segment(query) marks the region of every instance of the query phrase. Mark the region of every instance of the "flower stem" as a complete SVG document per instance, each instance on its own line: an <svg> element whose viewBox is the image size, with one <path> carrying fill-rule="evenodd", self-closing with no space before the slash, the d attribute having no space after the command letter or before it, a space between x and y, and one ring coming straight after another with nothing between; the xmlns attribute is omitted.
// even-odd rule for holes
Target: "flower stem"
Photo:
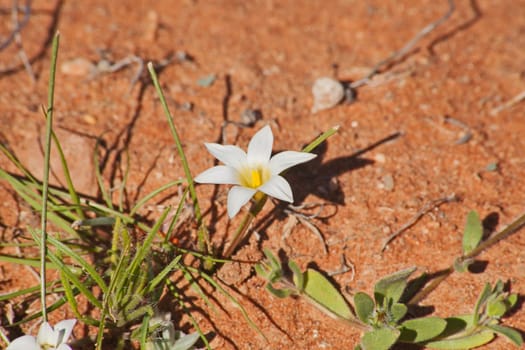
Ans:
<svg viewBox="0 0 525 350"><path fill-rule="evenodd" d="M309 153L327 139L336 133L339 129L339 125L336 125L322 134L309 144L305 147L303 148L302 152L304 152Z"/></svg>
<svg viewBox="0 0 525 350"><path fill-rule="evenodd" d="M157 75L151 61L147 65L153 83L155 87L169 124L171 132L175 142L185 174L196 217L198 230L198 249L202 252L208 254L210 253L209 235L207 229L203 224L202 220L202 216L196 193L193 179L178 133L173 122L173 118L167 104L163 93L159 83Z"/></svg>
<svg viewBox="0 0 525 350"><path fill-rule="evenodd" d="M44 111L46 119L46 133L45 138L44 161L43 187L42 192L41 225L41 271L40 275L41 289L42 317L45 323L47 320L46 290L46 268L47 246L47 204L49 184L49 174L50 160L51 142L54 100L55 74L59 43L59 33L57 32L54 37L52 47L52 51L50 71L48 98L48 105L46 110Z"/></svg>
<svg viewBox="0 0 525 350"><path fill-rule="evenodd" d="M229 258L234 253L238 246L243 240L246 236L246 233L250 225L253 220L262 209L267 200L267 196L263 194L259 196L256 194L255 198L257 198L250 208L249 212L245 215L237 229L234 234L232 242L228 248L223 255L224 258Z"/></svg>

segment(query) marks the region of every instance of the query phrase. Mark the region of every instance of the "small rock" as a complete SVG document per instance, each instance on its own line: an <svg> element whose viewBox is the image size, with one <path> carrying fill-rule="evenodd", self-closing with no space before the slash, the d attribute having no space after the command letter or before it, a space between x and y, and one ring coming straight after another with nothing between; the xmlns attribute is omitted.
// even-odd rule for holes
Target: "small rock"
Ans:
<svg viewBox="0 0 525 350"><path fill-rule="evenodd" d="M384 154L380 153L379 153L375 155L374 158L375 161L382 164L386 162L386 158Z"/></svg>
<svg viewBox="0 0 525 350"><path fill-rule="evenodd" d="M240 120L242 124L250 127L254 126L257 121L262 119L262 115L261 111L257 109L252 109L250 108L245 110L241 113Z"/></svg>
<svg viewBox="0 0 525 350"><path fill-rule="evenodd" d="M345 90L343 84L336 80L328 77L324 77L316 80L313 85L312 90L314 101L312 109L312 114L322 110L331 108L335 106L340 103L345 96Z"/></svg>
<svg viewBox="0 0 525 350"><path fill-rule="evenodd" d="M91 74L96 68L94 64L86 58L79 57L71 60L66 61L61 64L60 69L62 73L66 75L77 76L87 76Z"/></svg>
<svg viewBox="0 0 525 350"><path fill-rule="evenodd" d="M214 83L216 79L216 75L215 74L211 74L209 75L198 79L197 84L202 87L208 87L212 85Z"/></svg>
<svg viewBox="0 0 525 350"><path fill-rule="evenodd" d="M392 191L394 187L394 180L392 175L390 174L387 174L382 177L383 188L388 191Z"/></svg>

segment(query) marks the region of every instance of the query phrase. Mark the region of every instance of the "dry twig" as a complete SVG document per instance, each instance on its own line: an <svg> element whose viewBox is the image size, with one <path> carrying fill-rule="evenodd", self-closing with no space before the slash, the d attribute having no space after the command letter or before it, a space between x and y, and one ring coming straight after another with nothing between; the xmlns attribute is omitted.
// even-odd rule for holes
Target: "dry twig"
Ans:
<svg viewBox="0 0 525 350"><path fill-rule="evenodd" d="M381 251L382 252L384 251L389 243L398 236L411 227L423 216L431 210L435 208L440 206L441 204L450 202L457 201L457 197L455 194L451 194L451 195L434 200L427 203L407 222L400 228L392 234L385 239L382 246Z"/></svg>
<svg viewBox="0 0 525 350"><path fill-rule="evenodd" d="M513 98L499 106L492 109L490 112L491 115L496 115L500 112L524 100L525 100L525 91L522 91L522 92L515 96Z"/></svg>
<svg viewBox="0 0 525 350"><path fill-rule="evenodd" d="M28 22L30 18L31 10L31 0L26 0L25 6L23 8L23 12L24 16L21 22L17 20L13 29L7 38L2 42L0 42L0 51L9 46L11 42L15 39L17 34L23 29ZM13 0L13 11L18 12L18 0Z"/></svg>
<svg viewBox="0 0 525 350"><path fill-rule="evenodd" d="M351 83L349 86L351 89L355 89L364 85L370 84L372 78L380 72L381 68L387 67L397 60L401 58L411 50L417 43L419 41L426 36L449 18L455 10L455 5L454 0L448 0L449 5L449 9L442 17L426 26L399 50L394 52L389 56L376 64L368 74L363 78Z"/></svg>

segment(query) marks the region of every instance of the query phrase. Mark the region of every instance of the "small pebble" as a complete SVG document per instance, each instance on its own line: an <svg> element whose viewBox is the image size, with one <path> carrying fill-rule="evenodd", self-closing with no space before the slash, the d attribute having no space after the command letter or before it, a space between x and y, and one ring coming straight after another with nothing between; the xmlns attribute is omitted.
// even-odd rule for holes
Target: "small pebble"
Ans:
<svg viewBox="0 0 525 350"><path fill-rule="evenodd" d="M93 115L89 114L83 114L81 118L87 124L91 125L95 125L97 122L97 120Z"/></svg>
<svg viewBox="0 0 525 350"><path fill-rule="evenodd" d="M392 175L390 174L386 174L388 175L384 175L382 179L383 185L385 190L390 191L392 191L394 187L394 180Z"/></svg>
<svg viewBox="0 0 525 350"><path fill-rule="evenodd" d="M324 77L316 80L313 85L312 89L312 93L314 98L314 103L312 109L312 113L331 108L335 106L340 103L345 96L345 92L344 87L340 82L334 79L326 77Z"/></svg>
<svg viewBox="0 0 525 350"><path fill-rule="evenodd" d="M212 85L215 81L216 79L216 75L214 74L212 74L198 79L197 84L202 87L208 87Z"/></svg>
<svg viewBox="0 0 525 350"><path fill-rule="evenodd" d="M261 111L257 109L252 109L250 108L245 110L241 113L240 120L243 125L251 127L254 126L257 121L262 119L262 115Z"/></svg>
<svg viewBox="0 0 525 350"><path fill-rule="evenodd" d="M95 69L95 65L90 61L85 58L79 57L64 62L61 64L60 69L63 74L73 76L87 76L92 73Z"/></svg>
<svg viewBox="0 0 525 350"><path fill-rule="evenodd" d="M382 164L386 162L386 158L384 154L380 153L379 153L375 155L374 158L375 161Z"/></svg>

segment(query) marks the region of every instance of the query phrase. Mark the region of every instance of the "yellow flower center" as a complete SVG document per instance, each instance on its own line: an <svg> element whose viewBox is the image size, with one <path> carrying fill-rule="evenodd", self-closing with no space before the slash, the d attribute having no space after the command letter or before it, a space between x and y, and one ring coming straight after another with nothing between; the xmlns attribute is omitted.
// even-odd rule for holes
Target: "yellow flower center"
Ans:
<svg viewBox="0 0 525 350"><path fill-rule="evenodd" d="M267 181L270 177L270 171L264 167L259 166L254 168L248 167L242 170L240 176L240 181L242 186L255 189L259 187Z"/></svg>

